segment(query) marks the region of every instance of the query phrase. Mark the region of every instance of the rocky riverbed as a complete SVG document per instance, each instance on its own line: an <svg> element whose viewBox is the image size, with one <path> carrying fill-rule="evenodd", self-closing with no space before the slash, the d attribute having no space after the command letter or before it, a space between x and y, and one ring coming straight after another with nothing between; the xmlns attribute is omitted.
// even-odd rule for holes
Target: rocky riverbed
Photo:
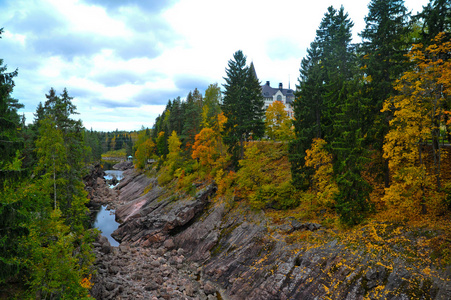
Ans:
<svg viewBox="0 0 451 300"><path fill-rule="evenodd" d="M286 218L282 223L274 224L267 219L263 212L249 211L246 207L224 201L212 201L216 188L214 184L199 186L193 196L168 191L158 186L156 179L129 169L124 172L125 178L111 191L104 190L101 179L86 180L96 185L89 190L92 202L106 203L116 209L116 218L121 224L113 235L122 244L118 247L111 247L105 237L100 237L95 244L98 272L91 294L98 299L229 299L233 300L254 299L451 299L450 268L438 269L431 265L418 264L394 252L374 251L356 246L350 247L331 231L318 224L306 222L293 218ZM402 253L425 240L420 234L411 237L401 236L408 242L393 245ZM362 237L371 237L371 229L361 228Z"/></svg>
<svg viewBox="0 0 451 300"><path fill-rule="evenodd" d="M106 237L100 235L94 243L97 273L94 279L94 284L90 294L97 299L194 299L213 300L221 297L214 284L209 281L201 281L200 272L201 268L198 263L188 261L184 255L185 251L181 248L176 248L172 240L168 240L157 247L148 244L144 245L137 244L131 245L127 242L122 243L119 247L112 247ZM97 166L85 180L89 184L87 189L91 198L91 207L95 209L102 205L106 205L110 208L122 208L128 199L136 199L151 182L146 176L135 172L123 163L118 167L127 170L125 180L115 189L110 189L104 178L101 168Z"/></svg>

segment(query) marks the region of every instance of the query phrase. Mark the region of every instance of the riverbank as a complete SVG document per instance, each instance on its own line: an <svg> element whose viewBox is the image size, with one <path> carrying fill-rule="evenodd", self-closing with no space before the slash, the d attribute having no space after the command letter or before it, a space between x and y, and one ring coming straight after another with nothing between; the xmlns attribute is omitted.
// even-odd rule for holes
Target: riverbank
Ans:
<svg viewBox="0 0 451 300"><path fill-rule="evenodd" d="M92 293L97 299L135 299L141 297L152 299L213 299L220 296L212 291L221 290L224 298L233 299L442 299L451 299L450 269L437 267L428 256L427 241L433 239L433 233L425 229L412 230L397 224L371 222L355 228L339 231L299 219L285 217L275 222L262 211L252 211L238 201L214 199L215 184L198 185L195 196L167 190L158 186L156 179L132 170L125 170L124 179L115 189L117 196L114 200L118 219L122 223L113 236L122 243L119 248L112 248L100 240L96 244L99 272Z"/></svg>
<svg viewBox="0 0 451 300"><path fill-rule="evenodd" d="M158 247L137 244L131 245L127 241L116 247L112 247L106 237L100 235L94 243L96 258L95 264L97 272L93 279L94 286L91 290L91 295L97 299L197 299L210 300L221 299L214 285L210 282L200 280L200 266L187 260L183 249L174 247L174 245L168 242ZM100 169L93 169L91 173L98 178L88 181L95 186L90 188L91 204L95 206L107 204L109 208L119 209L128 203L127 199L135 199L139 197L147 186L152 180L146 176L131 169L124 168L124 178L114 189L109 189Z"/></svg>

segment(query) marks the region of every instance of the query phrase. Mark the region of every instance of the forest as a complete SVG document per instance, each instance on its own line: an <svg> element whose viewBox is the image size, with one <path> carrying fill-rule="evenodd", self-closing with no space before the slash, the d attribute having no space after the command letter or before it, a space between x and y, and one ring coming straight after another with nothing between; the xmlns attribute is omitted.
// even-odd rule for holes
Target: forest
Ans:
<svg viewBox="0 0 451 300"><path fill-rule="evenodd" d="M75 120L77 110L66 88L60 93L51 88L37 108L32 123L27 124L19 112L23 105L12 97L15 76L20 76L17 70L9 72L0 57L0 215L0 292L22 298L53 299L87 299L95 270L91 244L98 232L90 227L86 205L89 201L83 181L88 165L101 162L108 156L133 156L135 168L157 176L159 185L190 194L195 192L197 183L215 181L218 187L216 197L231 205L240 200L251 209L267 211L281 216L295 212L303 218L321 219L322 224L340 229L347 228L373 220L425 226L431 223L442 224L446 237L440 248L444 263L451 263L450 243L451 187L450 160L451 150L451 4L446 0L431 0L419 15L411 15L400 0L371 0L360 44L351 43L353 23L343 7L327 9L304 58L300 62L300 72L293 105L294 118L288 117L283 104L276 101L265 110L260 81L252 64L248 65L244 53L239 49L227 63L223 86L211 83L203 95L196 87L184 98L169 100L164 111L156 118L153 128L130 132L98 132L84 128L81 120Z"/></svg>

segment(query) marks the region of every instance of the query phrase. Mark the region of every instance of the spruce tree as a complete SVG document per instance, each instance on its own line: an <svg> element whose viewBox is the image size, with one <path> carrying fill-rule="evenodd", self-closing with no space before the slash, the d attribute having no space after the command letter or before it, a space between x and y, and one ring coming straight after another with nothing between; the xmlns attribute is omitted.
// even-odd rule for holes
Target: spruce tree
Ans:
<svg viewBox="0 0 451 300"><path fill-rule="evenodd" d="M296 97L293 104L294 116L293 126L294 124L295 138L289 143L289 157L291 165L292 178L294 186L301 189L308 189L310 182L310 178L313 173L313 169L305 166L305 162L306 150L309 149L314 138L323 138L321 126L322 122L323 98L322 94L323 88L323 74L321 68L321 58L318 43L315 41L311 43L310 47L307 51L307 56L302 60L301 64L299 82L295 95Z"/></svg>
<svg viewBox="0 0 451 300"><path fill-rule="evenodd" d="M349 225L354 225L360 223L365 217L371 208L369 201L369 194L371 190L371 185L361 176L365 165L369 162L367 151L364 146L363 140L362 121L363 116L362 112L365 108L365 100L358 88L361 84L357 75L354 81L348 81L343 87L342 93L346 94L344 101L338 108L339 112L335 114L334 128L335 136L331 144L332 152L334 155L334 170L335 178L339 191L335 196L336 210L342 222Z"/></svg>
<svg viewBox="0 0 451 300"><path fill-rule="evenodd" d="M334 125L337 114L341 113L340 107L346 101L347 93L343 86L354 76L356 67L354 47L351 43L351 29L353 25L343 7L337 10L330 6L325 14L317 31L315 40L311 43L307 57L303 59L301 65L299 83L294 104L294 112L295 118L294 125L296 138L290 144L290 159L292 166L293 183L298 188L305 189L309 187L313 170L305 165L305 152L310 146L314 138L325 138L329 143L340 133L335 130Z"/></svg>
<svg viewBox="0 0 451 300"><path fill-rule="evenodd" d="M85 171L84 164L87 149L84 139L84 129L81 120L75 120L70 117L76 113L76 107L72 102L73 97L69 96L68 92L65 88L59 97L52 87L46 96L47 100L45 101L44 106L38 106L38 111L37 115L43 119L37 120L39 135L36 141L36 151L40 160L47 155L62 157L61 160L62 167L56 173L52 160L57 161L54 157L39 165L36 169L39 175L48 176L54 176L54 185L52 194L57 196L57 203L66 218L67 223L74 229L78 230L82 230L84 224L87 198L82 179ZM49 135L52 131L63 139L62 146L64 149L64 153L57 153L45 145L52 145L53 136Z"/></svg>
<svg viewBox="0 0 451 300"><path fill-rule="evenodd" d="M365 86L365 97L370 99L369 108L365 124L364 133L367 137L367 143L377 150L382 162L382 148L384 137L388 131L388 122L390 118L389 113L380 113L384 100L394 95L393 82L397 80L408 65L406 55L409 47L409 43L408 39L410 31L408 24L410 14L408 13L403 0L372 0L369 5L369 12L365 19L366 25L364 30L360 34L363 40L360 51L361 57L361 66L364 70L368 82ZM385 186L388 187L389 183L389 175L388 162L386 159L380 168L384 177Z"/></svg>
<svg viewBox="0 0 451 300"><path fill-rule="evenodd" d="M248 140L252 136L253 139L262 137L264 133L264 124L263 120L264 112L263 108L264 104L259 81L255 74L255 69L246 66L246 58L240 49L233 56L233 60L229 60L226 70L226 74L224 88L225 88L222 109L227 120L224 126L224 142L229 146L229 150L232 155L232 160L235 166L238 167L238 160L243 158L244 154L244 142Z"/></svg>
<svg viewBox="0 0 451 300"><path fill-rule="evenodd" d="M184 109L184 120L183 129L184 145L186 148L191 150L192 145L194 145L195 135L199 133L201 129L202 107L202 96L196 87L193 93L189 92Z"/></svg>
<svg viewBox="0 0 451 300"><path fill-rule="evenodd" d="M423 7L423 11L414 18L421 18L422 22L421 38L421 42L425 45L429 45L433 43L432 39L433 40L439 33L444 32L450 37L451 33L451 2L448 0L430 0L427 6Z"/></svg>
<svg viewBox="0 0 451 300"><path fill-rule="evenodd" d="M11 72L7 72L7 66L3 64L3 59L0 58L0 151L1 155L0 160L0 170L4 168L7 163L15 156L17 150L19 150L24 146L18 134L18 129L20 126L20 117L17 111L24 106L11 96L14 86L14 79L18 74L18 70ZM0 39L3 29L4 28L0 28ZM2 177L7 174L2 172Z"/></svg>

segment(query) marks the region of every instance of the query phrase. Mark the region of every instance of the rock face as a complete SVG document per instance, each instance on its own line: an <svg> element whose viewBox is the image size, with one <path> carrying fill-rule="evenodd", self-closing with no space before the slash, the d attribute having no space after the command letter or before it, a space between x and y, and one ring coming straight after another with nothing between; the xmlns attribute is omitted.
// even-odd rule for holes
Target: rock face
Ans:
<svg viewBox="0 0 451 300"><path fill-rule="evenodd" d="M167 196L163 195L163 190L155 186L148 193L133 200L117 209L116 214L116 218L124 223L113 233L113 237L118 240L133 246L159 246L179 232L183 231L190 225L203 213L205 208L208 204L209 197L213 195L216 190L215 185L209 185L197 193L195 197L182 199L176 199L175 195ZM128 194L133 193L127 189L124 194Z"/></svg>
<svg viewBox="0 0 451 300"><path fill-rule="evenodd" d="M92 294L98 299L106 299L110 297L159 299L214 299L217 292L221 292L223 299L429 299L451 299L451 283L445 279L451 277L444 271L437 277L418 276L422 273L401 258L393 257L391 265L360 249L350 249L337 240L326 237L320 223L303 223L299 220L289 219L282 225L271 225L261 212L246 211L245 207L232 209L224 203L214 203L210 200L217 189L213 183L200 189L194 197L171 194L156 185L156 181L128 169L123 180L117 187L119 194L116 218L122 223L113 236L122 243L119 248L105 246L104 242L97 241L99 276ZM293 233L307 233L313 239L324 241L313 246L301 241L293 242L287 237Z"/></svg>
<svg viewBox="0 0 451 300"><path fill-rule="evenodd" d="M105 173L99 164L91 167L89 171L88 175L85 176L83 180L85 184L85 189L88 193L88 197L90 200L90 206L98 206L108 204L114 202L116 197L117 197L117 193L108 187L104 178Z"/></svg>

